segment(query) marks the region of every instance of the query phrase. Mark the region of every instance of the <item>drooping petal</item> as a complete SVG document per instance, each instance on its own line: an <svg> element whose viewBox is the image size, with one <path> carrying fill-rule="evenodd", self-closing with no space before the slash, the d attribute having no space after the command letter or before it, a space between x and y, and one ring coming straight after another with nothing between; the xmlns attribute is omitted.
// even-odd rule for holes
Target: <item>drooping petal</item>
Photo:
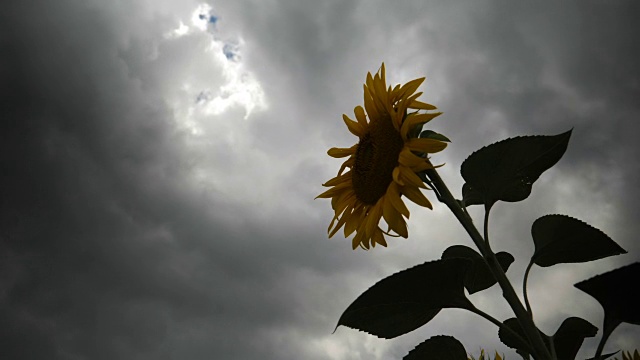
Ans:
<svg viewBox="0 0 640 360"><path fill-rule="evenodd" d="M422 163L418 165L412 166L410 167L413 172L418 173L429 169L433 169L435 168L427 159L423 159L426 160Z"/></svg>
<svg viewBox="0 0 640 360"><path fill-rule="evenodd" d="M359 206L354 209L351 215L350 219L348 219L345 225L344 232L344 236L347 237L351 235L358 227L362 221L364 217L364 206Z"/></svg>
<svg viewBox="0 0 640 360"><path fill-rule="evenodd" d="M353 208L355 204L356 198L355 193L351 192L345 192L339 199L339 201L335 204L334 209L334 210L336 214L340 214L346 211L351 211Z"/></svg>
<svg viewBox="0 0 640 360"><path fill-rule="evenodd" d="M367 236L366 238L365 225L365 221L363 221L358 228L354 237L352 241L352 246L354 250L359 246L366 250L370 249L369 248L369 242Z"/></svg>
<svg viewBox="0 0 640 360"><path fill-rule="evenodd" d="M349 183L345 182L341 183L330 189L317 196L316 199L319 198L329 198L333 197L337 195L346 189L347 189L351 186Z"/></svg>
<svg viewBox="0 0 640 360"><path fill-rule="evenodd" d="M400 153L399 158L399 164L410 167L419 166L424 163L425 163L425 159L414 154L413 153L409 148L405 147Z"/></svg>
<svg viewBox="0 0 640 360"><path fill-rule="evenodd" d="M374 230L378 228L379 222L382 216L382 204L380 199L371 209L367 215L365 230L367 236L370 237L373 235Z"/></svg>
<svg viewBox="0 0 640 360"><path fill-rule="evenodd" d="M397 211L407 218L411 217L408 209L400 197L398 186L396 183L391 183L387 191L387 196L386 194L387 199L394 207Z"/></svg>
<svg viewBox="0 0 640 360"><path fill-rule="evenodd" d="M408 238L408 233L406 223L402 217L402 216L389 201L385 201L383 205L383 216L389 227L399 235L405 238Z"/></svg>
<svg viewBox="0 0 640 360"><path fill-rule="evenodd" d="M331 179L322 185L326 187L336 186L340 183L347 181L351 181L352 177L352 175L351 171L348 172L342 175L337 176Z"/></svg>
<svg viewBox="0 0 640 360"><path fill-rule="evenodd" d="M429 201L419 189L414 187L406 186L401 189L401 193L409 199L418 205L432 209L432 205Z"/></svg>
<svg viewBox="0 0 640 360"><path fill-rule="evenodd" d="M353 167L355 162L355 158L353 157L351 157L342 164L340 169L339 170L338 175L341 175L343 171L347 168L351 168Z"/></svg>
<svg viewBox="0 0 640 360"><path fill-rule="evenodd" d="M331 238L345 223L349 218L350 216L350 214L345 211L345 213L343 213L335 227L329 234L329 238Z"/></svg>
<svg viewBox="0 0 640 360"><path fill-rule="evenodd" d="M377 228L373 235L372 236L372 246L376 247L375 246L375 244L379 244L385 247L387 247L388 246L384 237L381 229Z"/></svg>
<svg viewBox="0 0 640 360"><path fill-rule="evenodd" d="M426 188L426 186L419 176L416 175L413 171L408 168L403 166L399 166L401 176L405 183L405 184L409 184L415 186L415 187Z"/></svg>

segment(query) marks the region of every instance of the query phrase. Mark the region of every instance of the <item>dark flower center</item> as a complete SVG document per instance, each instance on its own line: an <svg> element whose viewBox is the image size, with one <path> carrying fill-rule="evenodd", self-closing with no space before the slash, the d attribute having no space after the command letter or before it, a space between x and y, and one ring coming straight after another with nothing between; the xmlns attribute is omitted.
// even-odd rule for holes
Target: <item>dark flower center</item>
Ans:
<svg viewBox="0 0 640 360"><path fill-rule="evenodd" d="M360 138L355 155L355 163L353 169L352 182L355 194L360 201L369 205L374 205L385 194L392 179L392 173L394 168L398 166L398 157L404 145L402 138L391 122L389 115L385 115L380 119L372 119L367 132Z"/></svg>

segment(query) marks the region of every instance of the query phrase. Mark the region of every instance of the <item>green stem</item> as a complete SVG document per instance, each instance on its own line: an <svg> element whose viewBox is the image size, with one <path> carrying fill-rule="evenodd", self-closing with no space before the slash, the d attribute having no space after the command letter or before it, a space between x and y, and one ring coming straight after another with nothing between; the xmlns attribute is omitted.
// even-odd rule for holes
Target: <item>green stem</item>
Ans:
<svg viewBox="0 0 640 360"><path fill-rule="evenodd" d="M503 323L498 320L490 315L479 309L475 307L470 308L466 308L470 311L477 314L493 323L498 326L502 330L508 332L511 336L519 340L524 344L528 346L525 350L530 353L534 351L530 346L528 342L524 339L517 333Z"/></svg>
<svg viewBox="0 0 640 360"><path fill-rule="evenodd" d="M536 360L551 359L553 358L545 345L539 332L514 290L513 287L499 264L495 255L490 249L485 241L473 224L473 222L469 215L463 210L435 169L430 169L425 171L426 175L431 181L434 187L438 190L440 201L447 205L470 236L482 255L503 291L503 296L509 304L520 323L533 348L532 354Z"/></svg>
<svg viewBox="0 0 640 360"><path fill-rule="evenodd" d="M612 319L605 314L603 329L603 334L601 340L598 345L595 356L597 358L602 355L603 350L605 344L609 337L615 329L621 322L618 320L610 320Z"/></svg>
<svg viewBox="0 0 640 360"><path fill-rule="evenodd" d="M488 230L489 226L489 216L490 212L487 208L485 212L483 227L484 227L484 241L488 249L491 250L489 242L489 234Z"/></svg>
<svg viewBox="0 0 640 360"><path fill-rule="evenodd" d="M529 314L532 319L533 317L532 309L529 302L527 290L527 286L528 276L533 264L532 260L527 267L525 271L523 282L523 294L527 311Z"/></svg>

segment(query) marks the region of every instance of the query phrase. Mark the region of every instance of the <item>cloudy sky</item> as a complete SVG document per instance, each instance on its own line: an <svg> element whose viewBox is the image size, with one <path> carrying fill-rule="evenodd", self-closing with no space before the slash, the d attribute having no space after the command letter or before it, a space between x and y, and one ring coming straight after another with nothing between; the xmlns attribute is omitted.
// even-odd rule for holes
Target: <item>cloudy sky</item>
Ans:
<svg viewBox="0 0 640 360"><path fill-rule="evenodd" d="M2 359L304 360L400 359L419 342L438 334L454 335L476 356L481 346L517 358L497 340L497 329L481 317L459 310L445 310L424 327L391 341L342 327L332 334L341 312L362 292L384 276L436 258L451 244L472 244L445 206L435 202L434 212L410 205L409 239L389 239L390 247L351 251L351 241L339 235L327 240L326 230L332 214L329 201L312 199L323 190L321 184L336 174L341 162L326 155L328 147L350 147L355 141L340 118L361 102L365 74L386 63L388 82L395 84L426 75L422 100L435 104L445 113L429 124L454 142L432 160L446 164L439 172L457 196L461 193L460 163L474 150L507 137L530 134L555 134L574 128L566 156L537 182L527 202L496 205L492 214L493 248L511 252L517 260L508 273L518 289L533 246L529 227L536 218L549 213L569 214L603 230L630 253L596 262L534 269L530 278L531 301L541 330L551 334L567 316L581 316L601 328L603 314L598 302L571 286L576 282L640 259L639 231L640 124L640 3L636 1L397 1L297 1L87 0L31 1L9 0L0 4L0 355ZM477 306L501 319L511 317L497 287L470 297ZM604 350L639 348L640 328L622 324ZM584 357L592 355L599 336L585 343Z"/></svg>

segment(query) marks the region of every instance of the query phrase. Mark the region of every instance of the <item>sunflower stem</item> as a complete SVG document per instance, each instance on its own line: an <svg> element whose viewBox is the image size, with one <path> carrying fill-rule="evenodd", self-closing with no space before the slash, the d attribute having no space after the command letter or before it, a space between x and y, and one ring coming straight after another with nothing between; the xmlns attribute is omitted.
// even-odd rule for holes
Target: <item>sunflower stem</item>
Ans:
<svg viewBox="0 0 640 360"><path fill-rule="evenodd" d="M492 316L488 314L474 306L469 310L486 319L494 324L504 331L508 333L513 337L518 339L524 343L529 345L520 335L510 328ZM527 350L530 352L533 350L529 347Z"/></svg>
<svg viewBox="0 0 640 360"><path fill-rule="evenodd" d="M523 282L523 294L525 302L526 308L530 316L533 318L533 314L531 306L529 302L527 290L527 285L529 273L532 267L533 263L531 260L525 271Z"/></svg>
<svg viewBox="0 0 640 360"><path fill-rule="evenodd" d="M532 355L538 360L551 360L553 358L546 346L539 331L515 292L514 288L506 276L495 255L488 246L488 244L476 228L471 218L462 208L459 203L453 196L444 182L435 169L429 169L424 172L440 195L440 201L447 205L470 236L482 255L503 291L503 295L505 299L509 304L531 344L533 349Z"/></svg>

